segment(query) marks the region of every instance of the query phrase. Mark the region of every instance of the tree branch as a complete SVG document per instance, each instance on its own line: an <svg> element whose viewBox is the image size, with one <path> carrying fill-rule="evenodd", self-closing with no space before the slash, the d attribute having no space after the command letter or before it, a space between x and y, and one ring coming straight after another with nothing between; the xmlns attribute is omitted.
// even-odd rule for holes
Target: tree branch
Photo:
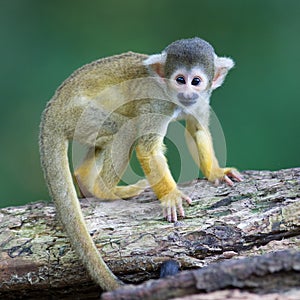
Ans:
<svg viewBox="0 0 300 300"><path fill-rule="evenodd" d="M193 199L193 205L185 208L187 217L183 220L174 224L168 223L163 220L160 206L153 193L149 190L130 200L102 201L94 199L82 199L81 204L89 230L104 259L116 275L127 283L138 283L158 277L160 264L170 258L178 261L182 270L202 268L221 261L288 249L300 250L300 235L300 168L274 172L266 171L249 171L242 173L246 181L235 184L232 189L224 184L216 187L204 180L196 180L180 188ZM87 299L88 295L98 297L101 291L92 283L72 250L66 237L55 218L55 209L52 203L36 203L24 206L0 209L0 297L8 297L13 292L14 296L30 295L30 299L38 298L49 295L62 298L67 296ZM284 274L288 275L290 271L281 270Z"/></svg>

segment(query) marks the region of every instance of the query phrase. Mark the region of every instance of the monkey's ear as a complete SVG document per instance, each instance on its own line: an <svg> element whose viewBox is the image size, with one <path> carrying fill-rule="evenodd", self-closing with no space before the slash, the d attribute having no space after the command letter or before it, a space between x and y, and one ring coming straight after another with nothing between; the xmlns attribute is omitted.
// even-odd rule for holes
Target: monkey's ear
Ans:
<svg viewBox="0 0 300 300"><path fill-rule="evenodd" d="M166 54L162 53L163 54L158 54L150 55L147 59L143 61L143 63L148 69L151 75L156 76L162 77L163 78L165 74L164 73L164 67L166 59Z"/></svg>
<svg viewBox="0 0 300 300"><path fill-rule="evenodd" d="M234 67L234 62L231 58L221 57L215 56L214 65L215 63L215 72L214 77L212 83L212 89L215 89L221 86L229 70Z"/></svg>

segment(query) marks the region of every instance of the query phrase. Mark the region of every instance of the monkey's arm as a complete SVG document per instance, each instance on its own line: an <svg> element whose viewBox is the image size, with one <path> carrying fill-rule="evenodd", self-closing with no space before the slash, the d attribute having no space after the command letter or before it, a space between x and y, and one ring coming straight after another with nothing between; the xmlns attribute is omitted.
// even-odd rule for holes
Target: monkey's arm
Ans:
<svg viewBox="0 0 300 300"><path fill-rule="evenodd" d="M239 181L242 181L242 177L238 171L234 168L221 168L216 157L214 152L212 139L208 128L193 120L189 119L186 121L187 139L188 141L190 137L195 141L198 153L198 158L199 166L204 176L210 181L217 184L221 181L225 181L228 185L233 185L232 181L229 177L234 178Z"/></svg>
<svg viewBox="0 0 300 300"><path fill-rule="evenodd" d="M166 217L168 221L177 221L177 209L180 216L184 218L184 210L182 204L182 200L184 200L189 204L191 203L191 199L178 190L176 183L173 178L169 169L164 153L163 137L156 134L146 134L139 139L136 148L136 153L145 174L153 190L161 202L163 209L164 217Z"/></svg>

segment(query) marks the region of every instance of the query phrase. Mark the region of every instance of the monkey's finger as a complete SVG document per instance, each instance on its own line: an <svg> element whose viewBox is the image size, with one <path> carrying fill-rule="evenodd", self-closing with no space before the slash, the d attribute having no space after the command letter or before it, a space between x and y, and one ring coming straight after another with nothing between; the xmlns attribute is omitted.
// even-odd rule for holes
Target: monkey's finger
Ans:
<svg viewBox="0 0 300 300"><path fill-rule="evenodd" d="M225 174L223 179L229 186L233 186L233 183L231 179L226 175Z"/></svg>
<svg viewBox="0 0 300 300"><path fill-rule="evenodd" d="M193 200L189 197L184 195L183 194L182 199L185 200L187 204L191 205L192 201Z"/></svg>
<svg viewBox="0 0 300 300"><path fill-rule="evenodd" d="M168 206L163 208L163 214L165 219L169 222L173 222L177 221L176 207L175 210L175 217L174 214L173 207L168 205Z"/></svg>
<svg viewBox="0 0 300 300"><path fill-rule="evenodd" d="M172 216L172 221L175 222L177 221L177 215L176 206L172 206L171 208Z"/></svg>
<svg viewBox="0 0 300 300"><path fill-rule="evenodd" d="M185 213L183 207L181 203L179 203L177 207L178 209L179 216L183 218L185 217Z"/></svg>
<svg viewBox="0 0 300 300"><path fill-rule="evenodd" d="M218 186L220 184L220 180L218 179L217 179L213 182L215 186Z"/></svg>
<svg viewBox="0 0 300 300"><path fill-rule="evenodd" d="M238 181L243 181L243 178L241 174L234 168L225 168L224 171L224 176L222 180L226 182L228 185L232 186L233 184L233 182L229 177L233 178Z"/></svg>
<svg viewBox="0 0 300 300"><path fill-rule="evenodd" d="M235 168L225 168L225 174L237 180L238 181L243 181L243 177L242 176Z"/></svg>
<svg viewBox="0 0 300 300"><path fill-rule="evenodd" d="M238 171L234 170L233 171L232 170L230 174L231 176L232 177L236 179L236 180L241 182L242 180L243 182L243 177Z"/></svg>
<svg viewBox="0 0 300 300"><path fill-rule="evenodd" d="M164 220L165 218L168 222L169 220L168 210L167 207L163 207L163 214Z"/></svg>

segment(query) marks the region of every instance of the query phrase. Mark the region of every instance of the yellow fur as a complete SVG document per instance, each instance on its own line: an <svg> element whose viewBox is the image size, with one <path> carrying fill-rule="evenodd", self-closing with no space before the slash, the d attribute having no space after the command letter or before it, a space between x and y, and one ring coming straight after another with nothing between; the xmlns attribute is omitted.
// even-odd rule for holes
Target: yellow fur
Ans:
<svg viewBox="0 0 300 300"><path fill-rule="evenodd" d="M214 152L212 139L209 130L205 127L198 123L196 123L190 118L187 122L186 128L193 139L195 140L198 152L199 158L197 161L202 172L205 177L211 182L216 183L220 180L226 175L236 172L238 173L235 168L220 168L219 164Z"/></svg>
<svg viewBox="0 0 300 300"><path fill-rule="evenodd" d="M172 191L176 188L176 184L169 170L165 156L163 154L162 150L158 149L157 150L153 150L149 153L145 153L143 149L139 149L142 147L137 146L136 150L137 156L146 176L147 177L152 188L155 193L159 199L161 199Z"/></svg>

